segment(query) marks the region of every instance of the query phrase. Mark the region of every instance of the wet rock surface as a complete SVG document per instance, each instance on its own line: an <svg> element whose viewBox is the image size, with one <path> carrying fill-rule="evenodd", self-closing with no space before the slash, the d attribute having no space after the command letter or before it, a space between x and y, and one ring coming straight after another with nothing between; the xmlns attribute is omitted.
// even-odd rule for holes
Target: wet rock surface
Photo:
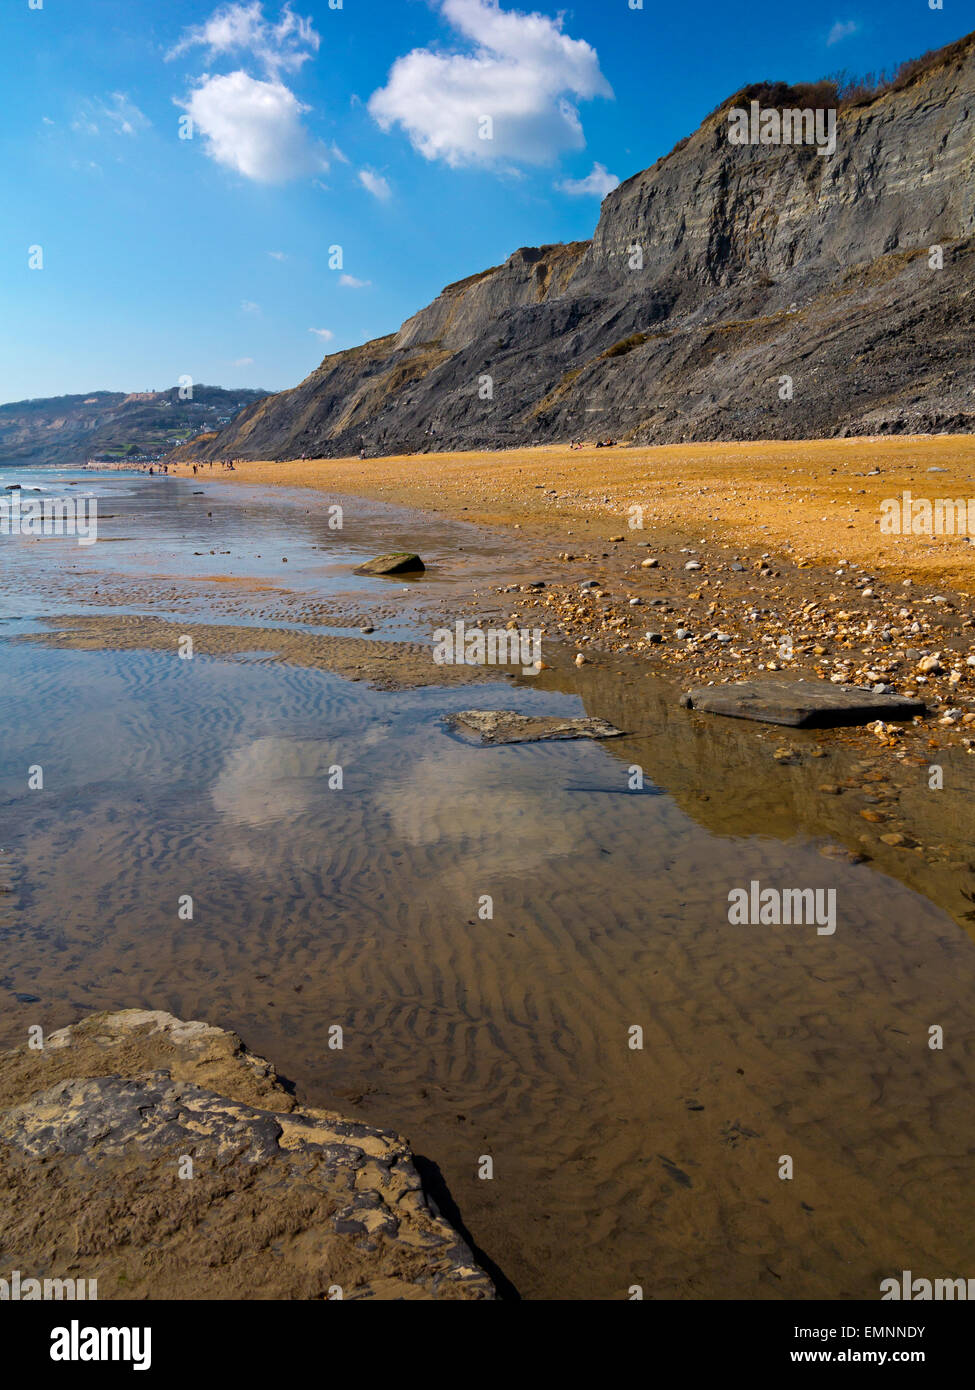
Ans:
<svg viewBox="0 0 975 1390"><path fill-rule="evenodd" d="M804 728L865 724L877 719L908 720L925 715L924 702L896 695L818 681L766 679L692 688L681 697L681 704L686 708L732 717Z"/></svg>
<svg viewBox="0 0 975 1390"><path fill-rule="evenodd" d="M470 710L444 716L444 722L452 732L470 741L484 745L492 745L557 740L586 739L603 739L621 736L622 731L600 718L563 718L556 716L525 716L512 711Z"/></svg>
<svg viewBox="0 0 975 1390"><path fill-rule="evenodd" d="M97 1015L49 1036L39 1051L25 1045L0 1057L0 1241L12 1266L36 1276L97 1279L99 1298L491 1299L495 1291L462 1238L428 1203L406 1141L395 1134L297 1104L269 1064L248 1051L234 1033L160 1012L127 1010Z"/></svg>
<svg viewBox="0 0 975 1390"><path fill-rule="evenodd" d="M400 552L376 557L357 567L354 573L369 575L393 575L405 573L417 573L425 571L425 566L419 555L406 552Z"/></svg>

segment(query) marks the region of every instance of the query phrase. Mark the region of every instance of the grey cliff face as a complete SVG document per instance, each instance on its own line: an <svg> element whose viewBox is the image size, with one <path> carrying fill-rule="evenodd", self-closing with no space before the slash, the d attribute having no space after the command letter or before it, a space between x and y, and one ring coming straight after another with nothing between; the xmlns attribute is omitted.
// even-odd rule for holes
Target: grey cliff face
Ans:
<svg viewBox="0 0 975 1390"><path fill-rule="evenodd" d="M631 178L606 197L592 241L520 250L498 267L453 285L388 337L330 356L298 387L252 404L203 451L203 457L277 458L444 449L498 448L595 436L643 442L975 430L975 351L972 334L975 251L975 34L944 50L907 81L837 113L835 153L826 156L813 145L732 145L727 111L763 89L745 89L656 165ZM774 104L803 105L784 88ZM792 378L792 399L779 395L782 377ZM932 265L932 247L942 247L942 269Z"/></svg>

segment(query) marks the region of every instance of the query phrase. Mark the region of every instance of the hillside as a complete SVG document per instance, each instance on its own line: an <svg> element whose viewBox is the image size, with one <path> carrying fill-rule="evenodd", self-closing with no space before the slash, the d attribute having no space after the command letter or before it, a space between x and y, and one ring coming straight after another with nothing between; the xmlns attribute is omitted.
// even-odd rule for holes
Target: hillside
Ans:
<svg viewBox="0 0 975 1390"><path fill-rule="evenodd" d="M597 435L641 443L975 430L975 204L975 34L913 64L879 91L838 95L828 84L792 89L768 82L749 87L724 103L666 157L621 185L605 199L592 241L518 250L504 263L450 286L393 334L330 356L298 387L257 401L199 451L205 457L279 458L448 449L490 449ZM811 145L732 145L727 110L754 99L765 107L838 105L835 154L823 156ZM933 246L942 247L943 268L928 264ZM642 269L630 268L635 244L642 248Z"/></svg>
<svg viewBox="0 0 975 1390"><path fill-rule="evenodd" d="M178 387L164 391L131 394L106 392L32 400L0 405L0 463L77 465L95 457L116 460L132 457L160 457L179 443L220 428L246 407L267 394L258 390L230 390L196 384L192 400L181 400Z"/></svg>

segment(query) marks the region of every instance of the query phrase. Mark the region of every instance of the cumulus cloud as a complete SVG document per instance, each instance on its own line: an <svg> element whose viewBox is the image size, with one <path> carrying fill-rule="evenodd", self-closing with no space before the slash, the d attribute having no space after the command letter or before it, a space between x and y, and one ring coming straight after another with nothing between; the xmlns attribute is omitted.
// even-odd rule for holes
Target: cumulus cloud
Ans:
<svg viewBox="0 0 975 1390"><path fill-rule="evenodd" d="M857 21L850 20L848 21L836 21L832 27L826 40L827 46L831 46L859 32L860 26Z"/></svg>
<svg viewBox="0 0 975 1390"><path fill-rule="evenodd" d="M344 273L339 277L339 285L345 287L356 289L367 287L371 285L371 281L366 280L362 280L348 274Z"/></svg>
<svg viewBox="0 0 975 1390"><path fill-rule="evenodd" d="M379 175L368 169L362 169L359 174L359 181L371 194L380 200L387 200L391 195L391 189L389 183L383 176Z"/></svg>
<svg viewBox="0 0 975 1390"><path fill-rule="evenodd" d="M578 180L566 179L556 184L557 189L572 196L596 196L602 199L620 184L618 177L610 173L602 163L595 162L589 175Z"/></svg>
<svg viewBox="0 0 975 1390"><path fill-rule="evenodd" d="M309 332L319 338L324 342L327 342L334 338L334 333L330 330L323 328L310 328Z"/></svg>
<svg viewBox="0 0 975 1390"><path fill-rule="evenodd" d="M258 80L239 70L228 75L203 77L184 102L177 103L185 109L206 141L206 152L218 163L259 183L281 183L328 168L322 145L314 141L302 124L301 115L308 110L287 86L277 80Z"/></svg>
<svg viewBox="0 0 975 1390"><path fill-rule="evenodd" d="M270 76L278 76L282 71L297 71L320 47L320 36L315 32L311 18L301 18L293 13L289 3L285 4L276 23L266 20L260 0L250 3L228 3L218 8L204 24L188 29L167 56L171 60L197 47L206 48L206 61L246 54L258 61Z"/></svg>
<svg viewBox="0 0 975 1390"><path fill-rule="evenodd" d="M281 183L328 169L326 149L309 134L301 118L309 110L282 79L282 73L298 70L319 49L320 41L311 20L300 17L285 3L276 22L266 20L261 0L223 5L202 25L188 29L167 57L173 58L202 47L209 62L227 58L249 61L263 71L259 79L241 67L225 75L202 74L179 106L187 112L204 139L206 153L218 163L259 183Z"/></svg>
<svg viewBox="0 0 975 1390"><path fill-rule="evenodd" d="M564 151L584 148L585 139L575 102L614 95L600 68L595 48L563 33L563 17L500 10L495 0L440 0L442 15L467 43L467 51L445 54L418 48L394 62L385 85L371 96L368 110L384 131L400 124L416 150L428 159L445 161L450 166L505 162L548 163Z"/></svg>

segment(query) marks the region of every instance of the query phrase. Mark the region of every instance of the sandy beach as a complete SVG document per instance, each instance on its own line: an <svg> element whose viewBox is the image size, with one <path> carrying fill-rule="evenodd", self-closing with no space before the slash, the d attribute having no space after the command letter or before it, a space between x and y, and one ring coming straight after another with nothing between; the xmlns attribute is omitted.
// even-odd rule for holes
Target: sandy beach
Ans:
<svg viewBox="0 0 975 1390"><path fill-rule="evenodd" d="M418 454L380 458L236 462L232 475L217 465L199 464L201 476L373 497L455 515L479 523L521 527L574 540L605 540L623 530L631 542L675 532L729 546L759 546L792 551L797 559L827 563L843 558L894 578L926 579L969 591L975 584L975 550L959 537L885 537L880 530L880 503L909 489L915 496L970 497L975 485L975 436L946 436L675 445L652 448L546 446L493 453ZM645 537L629 525L633 506L642 506ZM172 472L191 476L192 464L184 459L169 465Z"/></svg>

